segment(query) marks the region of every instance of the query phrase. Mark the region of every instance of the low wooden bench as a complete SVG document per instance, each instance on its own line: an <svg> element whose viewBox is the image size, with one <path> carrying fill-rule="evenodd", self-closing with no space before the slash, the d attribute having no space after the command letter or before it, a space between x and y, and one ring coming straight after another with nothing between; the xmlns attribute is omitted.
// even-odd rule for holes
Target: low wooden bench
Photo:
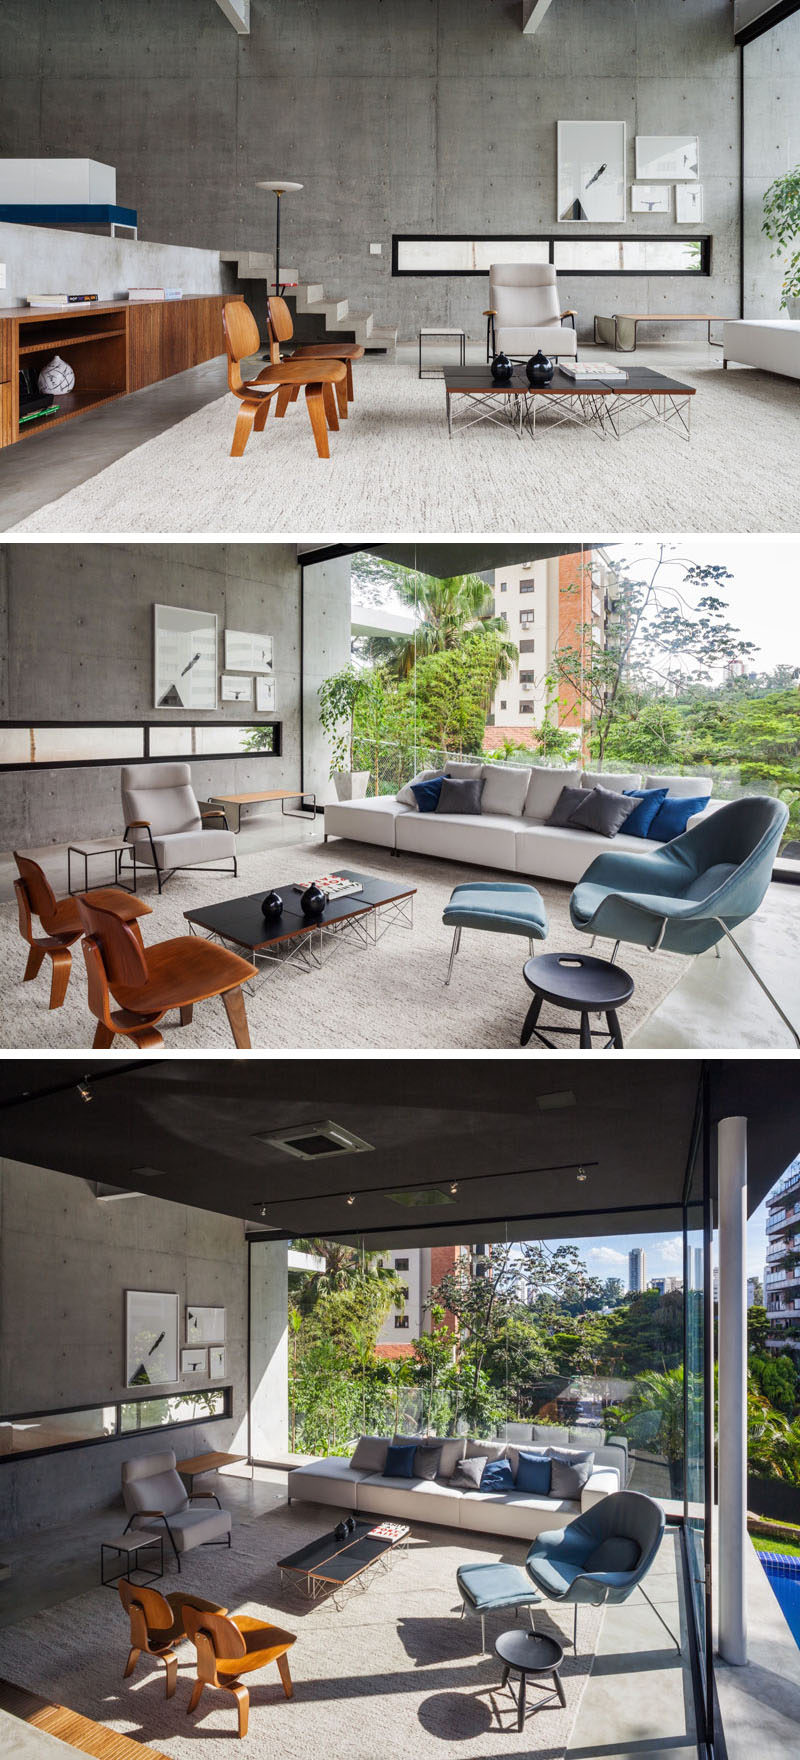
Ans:
<svg viewBox="0 0 800 1760"><path fill-rule="evenodd" d="M594 316L594 344L613 348L618 352L634 352L638 342L638 326L643 322L665 324L671 324L700 322L707 325L708 343L718 347L722 344L712 343L711 324L726 321L717 314L679 313L643 314L614 314L610 317Z"/></svg>
<svg viewBox="0 0 800 1760"><path fill-rule="evenodd" d="M163 1753L128 1736L108 1728L70 1709L52 1702L6 1680L0 1678L0 1708L30 1726L100 1760L142 1760L142 1756L150 1756L152 1760L169 1760Z"/></svg>
<svg viewBox="0 0 800 1760"><path fill-rule="evenodd" d="M242 807L250 805L280 801L282 816L299 817L305 819L314 819L316 812L316 796L312 791L275 789L267 791L214 795L209 797L209 804L214 806L235 807L237 811L237 819L234 829L236 835L241 831ZM296 811L287 810L284 803L288 800L297 800L300 804L300 810ZM305 807L304 802L310 802L311 806Z"/></svg>

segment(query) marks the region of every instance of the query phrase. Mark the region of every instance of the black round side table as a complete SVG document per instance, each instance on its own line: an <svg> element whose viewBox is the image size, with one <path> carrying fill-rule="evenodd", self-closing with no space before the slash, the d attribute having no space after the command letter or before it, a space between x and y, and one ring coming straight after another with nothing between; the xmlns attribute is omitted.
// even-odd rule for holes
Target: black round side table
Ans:
<svg viewBox="0 0 800 1760"><path fill-rule="evenodd" d="M523 1731L526 1712L526 1684L529 1676L545 1697L535 1709L540 1709L549 1699L557 1696L563 1708L567 1706L559 1671L564 1655L562 1645L548 1636L532 1634L517 1629L504 1632L498 1637L495 1647L496 1653L504 1665L501 1686L506 1687L511 1673L519 1675L519 1690L517 1694L510 1688L517 1706L517 1729ZM534 1677L541 1676L551 1677L551 1685L541 1684Z"/></svg>
<svg viewBox="0 0 800 1760"><path fill-rule="evenodd" d="M536 1026L543 1003L548 1002L557 1007L580 1014L579 1035L580 1049L591 1049L593 1037L606 1039L605 1048L623 1048L623 1039L616 1010L633 996L634 980L620 967L591 955L577 954L548 954L526 961L522 974L534 997L525 1020L520 1038L520 1045L528 1044L533 1034L548 1048L555 1048L552 1041ZM608 1038L604 1032L592 1029L589 1020L590 1013L600 1013L606 1016ZM548 1028L548 1032L561 1035L575 1032L574 1028L556 1025Z"/></svg>

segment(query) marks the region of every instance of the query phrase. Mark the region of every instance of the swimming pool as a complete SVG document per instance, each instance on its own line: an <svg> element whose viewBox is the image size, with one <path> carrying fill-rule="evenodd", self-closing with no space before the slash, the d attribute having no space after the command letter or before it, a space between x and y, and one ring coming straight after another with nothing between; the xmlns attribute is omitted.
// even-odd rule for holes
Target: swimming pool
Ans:
<svg viewBox="0 0 800 1760"><path fill-rule="evenodd" d="M800 1558L784 1554L759 1552L759 1556L765 1572L796 1642L800 1648Z"/></svg>

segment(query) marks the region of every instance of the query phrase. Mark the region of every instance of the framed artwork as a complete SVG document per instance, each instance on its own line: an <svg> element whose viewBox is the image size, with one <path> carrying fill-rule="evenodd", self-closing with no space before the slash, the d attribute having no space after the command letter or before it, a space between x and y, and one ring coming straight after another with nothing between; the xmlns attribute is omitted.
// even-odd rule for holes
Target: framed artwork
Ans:
<svg viewBox="0 0 800 1760"><path fill-rule="evenodd" d="M595 222L618 223L626 219L626 124L622 121L559 121L557 125L557 219L561 222Z"/></svg>
<svg viewBox="0 0 800 1760"><path fill-rule="evenodd" d="M273 667L273 637L263 635L226 629L224 636L224 663L226 670L259 673L271 672Z"/></svg>
<svg viewBox="0 0 800 1760"><path fill-rule="evenodd" d="M671 186L634 183L631 187L631 213L670 214Z"/></svg>
<svg viewBox="0 0 800 1760"><path fill-rule="evenodd" d="M635 136L635 164L636 178L653 181L677 181L696 180L699 175L699 160L698 137L681 135L677 136Z"/></svg>
<svg viewBox="0 0 800 1760"><path fill-rule="evenodd" d="M199 1349L195 1347L181 1348L181 1375L207 1375L207 1353L205 1349Z"/></svg>
<svg viewBox="0 0 800 1760"><path fill-rule="evenodd" d="M217 619L216 614L156 604L154 608L154 706L214 710L217 706Z"/></svg>
<svg viewBox="0 0 800 1760"><path fill-rule="evenodd" d="M245 702L250 703L252 699L252 677L245 678L226 673L222 673L221 678L221 702Z"/></svg>
<svg viewBox="0 0 800 1760"><path fill-rule="evenodd" d="M257 711L274 711L276 706L276 694L274 677L257 676L255 682L255 706Z"/></svg>
<svg viewBox="0 0 800 1760"><path fill-rule="evenodd" d="M125 1290L125 1378L127 1386L162 1386L178 1381L178 1343L179 1299L177 1294L169 1292Z"/></svg>
<svg viewBox="0 0 800 1760"><path fill-rule="evenodd" d="M187 1305L186 1316L186 1338L188 1344L224 1344L226 1334L225 1323L226 1310L221 1307L200 1307Z"/></svg>
<svg viewBox="0 0 800 1760"><path fill-rule="evenodd" d="M676 221L683 223L692 223L703 220L703 186L698 183L689 183L676 185Z"/></svg>
<svg viewBox="0 0 800 1760"><path fill-rule="evenodd" d="M209 1370L211 1378L215 1379L226 1376L226 1352L224 1347L219 1346L209 1348Z"/></svg>

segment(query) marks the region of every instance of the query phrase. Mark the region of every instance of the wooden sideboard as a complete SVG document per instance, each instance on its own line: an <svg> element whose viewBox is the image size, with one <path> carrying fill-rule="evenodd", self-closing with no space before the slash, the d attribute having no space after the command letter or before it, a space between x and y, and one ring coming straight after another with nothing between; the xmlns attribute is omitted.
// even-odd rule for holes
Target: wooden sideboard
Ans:
<svg viewBox="0 0 800 1760"><path fill-rule="evenodd" d="M215 294L170 301L134 302L98 302L54 311L20 307L0 309L0 448L51 428L104 403L133 392L223 354L222 306L234 295ZM54 397L59 413L19 425L19 368L31 365L38 371L58 352L75 371L75 390Z"/></svg>

